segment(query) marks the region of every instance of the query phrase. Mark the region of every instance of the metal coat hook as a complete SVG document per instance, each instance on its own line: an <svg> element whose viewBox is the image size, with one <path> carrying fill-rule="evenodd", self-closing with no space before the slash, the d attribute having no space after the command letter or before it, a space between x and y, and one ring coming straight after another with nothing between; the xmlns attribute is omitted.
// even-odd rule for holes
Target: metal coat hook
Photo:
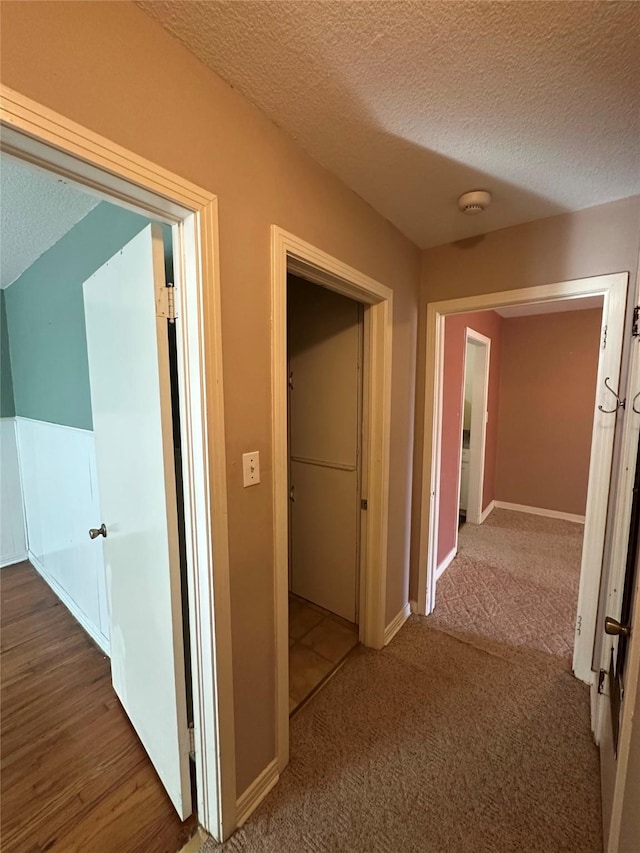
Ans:
<svg viewBox="0 0 640 853"><path fill-rule="evenodd" d="M637 414L640 414L640 410L637 409L635 403L639 396L640 398L640 392L638 392L634 397L632 403L632 407L633 411Z"/></svg>
<svg viewBox="0 0 640 853"><path fill-rule="evenodd" d="M613 389L609 383L609 378L611 377L606 377L604 381L605 387L613 394L616 399L616 405L614 409L610 410L604 409L602 405L598 405L598 409L604 413L615 413L620 408L625 409L626 399L620 399L618 393Z"/></svg>

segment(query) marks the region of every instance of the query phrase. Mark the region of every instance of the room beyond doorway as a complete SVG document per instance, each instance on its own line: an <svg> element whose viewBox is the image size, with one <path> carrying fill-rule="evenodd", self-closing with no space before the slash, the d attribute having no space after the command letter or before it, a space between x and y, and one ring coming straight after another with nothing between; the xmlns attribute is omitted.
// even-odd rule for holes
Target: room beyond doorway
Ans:
<svg viewBox="0 0 640 853"><path fill-rule="evenodd" d="M152 853L178 849L196 831L195 815L182 824L112 688L109 661L28 561L2 568L1 599L2 621L2 736L3 756L2 789L3 817L2 840L6 853L33 850L67 851L96 849L132 853L142 850Z"/></svg>

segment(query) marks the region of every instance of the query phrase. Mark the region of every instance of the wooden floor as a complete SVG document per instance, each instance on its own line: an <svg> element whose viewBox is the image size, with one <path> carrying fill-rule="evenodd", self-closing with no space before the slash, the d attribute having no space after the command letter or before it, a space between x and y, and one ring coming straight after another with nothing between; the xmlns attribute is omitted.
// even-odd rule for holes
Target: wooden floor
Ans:
<svg viewBox="0 0 640 853"><path fill-rule="evenodd" d="M176 853L195 831L195 821L181 823L111 686L110 663L28 562L0 569L1 637L1 759L0 772L1 816L1 848L3 853L54 851L58 853Z"/></svg>

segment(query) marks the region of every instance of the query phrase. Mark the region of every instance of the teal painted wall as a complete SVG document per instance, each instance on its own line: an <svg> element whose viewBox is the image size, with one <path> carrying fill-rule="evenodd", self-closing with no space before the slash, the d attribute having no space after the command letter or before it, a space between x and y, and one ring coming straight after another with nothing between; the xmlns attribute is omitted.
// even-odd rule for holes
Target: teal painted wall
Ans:
<svg viewBox="0 0 640 853"><path fill-rule="evenodd" d="M92 420L82 286L83 282L148 224L150 220L103 201L96 207L5 290L9 346L16 415L86 429L92 429ZM170 228L165 228L165 242L170 236Z"/></svg>
<svg viewBox="0 0 640 853"><path fill-rule="evenodd" d="M0 289L0 417L13 417L15 414L15 408L8 336L5 297L5 291Z"/></svg>

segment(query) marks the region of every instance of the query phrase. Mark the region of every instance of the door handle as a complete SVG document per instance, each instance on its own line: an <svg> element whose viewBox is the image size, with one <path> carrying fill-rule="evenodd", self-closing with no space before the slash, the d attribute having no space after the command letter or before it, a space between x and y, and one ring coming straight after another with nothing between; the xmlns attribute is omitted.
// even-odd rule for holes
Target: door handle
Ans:
<svg viewBox="0 0 640 853"><path fill-rule="evenodd" d="M91 528L89 531L89 535L92 540L97 538L99 536L107 537L107 530L104 523L98 528Z"/></svg>
<svg viewBox="0 0 640 853"><path fill-rule="evenodd" d="M610 617L606 617L604 621L604 627L605 633L609 635L629 637L631 633L631 625L623 625L616 620Z"/></svg>

